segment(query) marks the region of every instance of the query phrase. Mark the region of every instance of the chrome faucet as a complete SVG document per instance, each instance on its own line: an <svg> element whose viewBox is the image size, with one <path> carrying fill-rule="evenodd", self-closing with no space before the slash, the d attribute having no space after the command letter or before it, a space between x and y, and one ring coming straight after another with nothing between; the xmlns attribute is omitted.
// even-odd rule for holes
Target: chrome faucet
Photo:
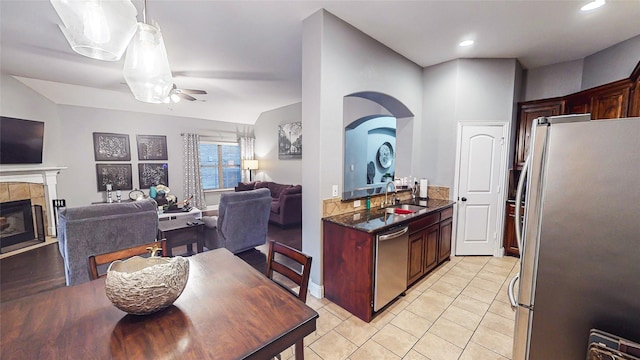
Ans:
<svg viewBox="0 0 640 360"><path fill-rule="evenodd" d="M385 198L384 202L381 207L385 207L385 206L389 205L388 200L389 185L392 185L393 187L394 194L393 195L393 200L391 201L395 202L396 195L395 194L397 190L397 189L393 181L389 181L386 183L385 192Z"/></svg>

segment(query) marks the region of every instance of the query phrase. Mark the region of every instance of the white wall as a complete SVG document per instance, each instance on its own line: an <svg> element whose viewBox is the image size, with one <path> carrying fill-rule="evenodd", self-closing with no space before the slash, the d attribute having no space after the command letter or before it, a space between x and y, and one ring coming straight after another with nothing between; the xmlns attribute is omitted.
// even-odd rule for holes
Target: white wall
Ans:
<svg viewBox="0 0 640 360"><path fill-rule="evenodd" d="M430 180L430 185L446 186L453 189L455 173L456 137L458 123L478 121L513 123L514 113L514 94L518 93L517 75L520 68L515 59L459 59L425 68L423 74L424 98L422 128L422 136L423 142L420 151L422 161L419 167L420 177L425 177Z"/></svg>
<svg viewBox="0 0 640 360"><path fill-rule="evenodd" d="M302 103L296 103L269 111L263 112L257 120L254 126L255 136L255 149L256 157L259 161L259 169L254 172L253 179L263 181L273 181L284 184L302 184L302 159L278 159L278 126L285 123L300 122L302 119ZM308 151L313 151L313 149L308 147L306 140L303 135L303 158Z"/></svg>
<svg viewBox="0 0 640 360"><path fill-rule="evenodd" d="M58 117L57 106L50 101L26 86L12 77L2 74L0 80L0 114L3 116L31 120L40 121L45 123L45 129L43 141L43 162L42 166L63 166L59 161L59 145L60 131ZM1 165L6 169L24 167L26 165Z"/></svg>
<svg viewBox="0 0 640 360"><path fill-rule="evenodd" d="M418 119L422 114L422 101L421 68L353 27L324 10L320 10L303 21L303 75L302 92L303 138L313 151L305 153L302 166L303 174L303 251L314 258L311 276L313 284L322 285L322 249L321 232L322 200L331 197L331 186L342 183L343 131L343 96L363 91L375 91L393 96L408 107Z"/></svg>

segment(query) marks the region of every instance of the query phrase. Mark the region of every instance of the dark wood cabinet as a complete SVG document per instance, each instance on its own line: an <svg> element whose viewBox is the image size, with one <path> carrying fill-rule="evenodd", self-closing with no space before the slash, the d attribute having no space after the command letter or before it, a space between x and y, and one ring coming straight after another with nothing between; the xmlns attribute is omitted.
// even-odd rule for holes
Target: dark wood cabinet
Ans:
<svg viewBox="0 0 640 360"><path fill-rule="evenodd" d="M593 93L591 97L591 107L592 119L610 119L626 117L628 108L630 91L632 84L630 81L626 80L613 84Z"/></svg>
<svg viewBox="0 0 640 360"><path fill-rule="evenodd" d="M438 263L442 262L449 259L451 254L452 228L453 207L441 211L440 226L438 245Z"/></svg>
<svg viewBox="0 0 640 360"><path fill-rule="evenodd" d="M324 220L323 231L324 252L323 257L324 271L324 293L325 297L366 322L370 322L373 316L373 270L375 234L368 233L339 225Z"/></svg>
<svg viewBox="0 0 640 360"><path fill-rule="evenodd" d="M440 217L440 212L438 212L424 217L409 224L410 232L410 242L408 258L408 276L407 283L410 285L437 266L438 262L438 247L440 231L439 225Z"/></svg>
<svg viewBox="0 0 640 360"><path fill-rule="evenodd" d="M424 270L423 275L429 272L437 266L439 262L438 253L438 247L440 236L440 228L438 224L435 224L424 230L425 241L424 266Z"/></svg>
<svg viewBox="0 0 640 360"><path fill-rule="evenodd" d="M373 310L374 285L373 280L376 232L370 233L329 221L323 220L323 265L324 293L325 297L364 321L370 322L375 314ZM453 206L444 208L408 221L404 224L409 226L409 241L407 253L408 259L408 270L407 287L414 283L431 271L440 263L449 259L451 246L451 239Z"/></svg>
<svg viewBox="0 0 640 360"><path fill-rule="evenodd" d="M423 275L424 271L424 262L425 243L424 232L420 231L415 233L410 234L409 239L409 247L408 270L408 283L412 283L418 279Z"/></svg>
<svg viewBox="0 0 640 360"><path fill-rule="evenodd" d="M451 254L452 228L452 218L441 221L440 226L440 232L438 252L439 253L438 260L439 263L449 259Z"/></svg>
<svg viewBox="0 0 640 360"><path fill-rule="evenodd" d="M503 241L503 245L505 250L505 254L507 255L519 257L520 255L518 247L516 235L515 231L515 202L506 202L505 221ZM524 207L521 207L521 211L524 211ZM522 220L521 218L520 226L522 226Z"/></svg>
<svg viewBox="0 0 640 360"><path fill-rule="evenodd" d="M521 105L518 120L516 134L515 153L514 166L518 169L522 167L527 155L529 147L531 127L534 120L539 117L561 115L564 111L565 101L560 99L553 99L540 102L531 102Z"/></svg>

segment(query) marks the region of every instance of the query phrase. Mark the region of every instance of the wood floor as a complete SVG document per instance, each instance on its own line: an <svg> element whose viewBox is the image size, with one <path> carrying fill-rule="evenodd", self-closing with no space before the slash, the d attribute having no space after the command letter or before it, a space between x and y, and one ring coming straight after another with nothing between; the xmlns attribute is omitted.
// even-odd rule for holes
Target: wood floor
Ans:
<svg viewBox="0 0 640 360"><path fill-rule="evenodd" d="M31 295L59 287L65 286L64 267L63 261L58 249L58 244L54 243L0 260L0 303ZM269 225L267 239L283 243L300 250L302 245L302 232L300 226L283 230L277 226ZM264 273L266 266L266 258L267 246L263 245L236 255L241 258L259 271ZM186 246L173 249L174 255L184 255L186 251Z"/></svg>

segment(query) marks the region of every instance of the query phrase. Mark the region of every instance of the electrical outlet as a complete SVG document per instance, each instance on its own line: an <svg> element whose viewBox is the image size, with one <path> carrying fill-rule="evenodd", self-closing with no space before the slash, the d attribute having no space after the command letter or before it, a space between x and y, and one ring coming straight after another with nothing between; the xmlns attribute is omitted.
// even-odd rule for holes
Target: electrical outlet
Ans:
<svg viewBox="0 0 640 360"><path fill-rule="evenodd" d="M361 206L361 201L359 200L355 200L353 204L354 208L357 208Z"/></svg>
<svg viewBox="0 0 640 360"><path fill-rule="evenodd" d="M338 197L339 195L339 190L338 185L333 185L332 188L332 196L334 197Z"/></svg>

